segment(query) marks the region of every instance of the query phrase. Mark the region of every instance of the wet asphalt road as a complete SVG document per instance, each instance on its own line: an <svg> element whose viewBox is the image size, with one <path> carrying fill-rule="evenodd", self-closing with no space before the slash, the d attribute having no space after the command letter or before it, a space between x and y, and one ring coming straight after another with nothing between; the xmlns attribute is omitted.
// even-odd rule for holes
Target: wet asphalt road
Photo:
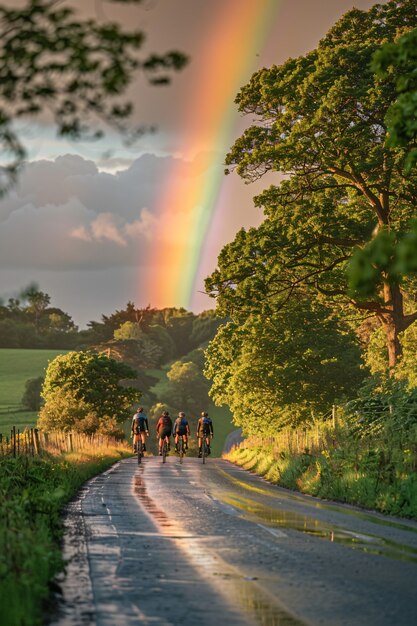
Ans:
<svg viewBox="0 0 417 626"><path fill-rule="evenodd" d="M417 623L417 524L315 499L270 485L260 478L219 459L209 459L205 466L196 458L187 458L181 466L176 457L170 456L164 466L159 457L148 457L139 467L134 459L125 460L87 484L69 508L66 520L65 554L69 560L66 577L60 581L63 593L54 626L129 626L134 625L235 626L239 625L288 626L302 625L411 626Z"/></svg>

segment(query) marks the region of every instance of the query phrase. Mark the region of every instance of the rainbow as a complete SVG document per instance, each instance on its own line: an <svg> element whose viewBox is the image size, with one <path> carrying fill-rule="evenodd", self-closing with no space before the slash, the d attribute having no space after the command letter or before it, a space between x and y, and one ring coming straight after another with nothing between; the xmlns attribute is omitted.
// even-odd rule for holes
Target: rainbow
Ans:
<svg viewBox="0 0 417 626"><path fill-rule="evenodd" d="M163 242L161 248L154 251L150 259L147 284L141 286L141 292L154 307L179 306L191 309L196 296L195 284L209 229L218 208L218 200L224 176L222 164L219 160L219 152L223 156L231 145L238 118L234 99L241 86L246 83L257 67L257 55L266 42L281 0L226 0L223 11L212 32L207 33L207 44L198 60L200 81L194 85L192 94L186 94L189 107L185 112L187 129L181 153L192 157L187 161L183 158L177 160L162 188L158 202L158 240Z"/></svg>

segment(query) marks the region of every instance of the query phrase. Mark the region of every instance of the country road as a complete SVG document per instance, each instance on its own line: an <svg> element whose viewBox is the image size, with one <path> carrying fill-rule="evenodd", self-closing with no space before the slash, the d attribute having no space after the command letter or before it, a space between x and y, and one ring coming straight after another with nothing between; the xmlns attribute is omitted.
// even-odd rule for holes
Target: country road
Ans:
<svg viewBox="0 0 417 626"><path fill-rule="evenodd" d="M409 626L417 623L417 524L319 500L279 488L223 460L209 458L205 466L197 458L186 458L183 466L171 455L164 466L159 457L147 457L139 467L133 458L121 461L108 471L87 483L69 509L66 519L65 554L69 561L66 577L60 581L64 593L52 626L130 626L134 625L235 626L241 625L286 626L302 625Z"/></svg>

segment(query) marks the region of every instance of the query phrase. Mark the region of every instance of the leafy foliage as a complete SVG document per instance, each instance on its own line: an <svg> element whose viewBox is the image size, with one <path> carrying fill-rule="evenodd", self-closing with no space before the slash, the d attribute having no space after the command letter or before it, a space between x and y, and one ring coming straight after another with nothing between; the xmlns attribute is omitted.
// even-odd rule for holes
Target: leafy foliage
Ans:
<svg viewBox="0 0 417 626"><path fill-rule="evenodd" d="M350 432L357 436L365 437L385 430L394 431L405 440L413 441L417 428L417 387L409 388L406 380L394 380L378 376L367 381L359 392L358 397L347 403L344 410L350 421Z"/></svg>
<svg viewBox="0 0 417 626"><path fill-rule="evenodd" d="M191 414L195 416L207 407L209 385L202 372L202 367L192 361L178 361L173 363L168 371L167 375L169 382L161 399L177 409L176 413L180 410L184 411L189 415Z"/></svg>
<svg viewBox="0 0 417 626"><path fill-rule="evenodd" d="M85 352L70 352L54 359L48 366L42 392L45 403L41 410L38 425L45 430L78 430L82 432L102 432L106 434L121 434L118 425L130 416L132 404L139 399L141 394L135 388L121 385L123 380L136 378L136 372L130 367L104 355Z"/></svg>
<svg viewBox="0 0 417 626"><path fill-rule="evenodd" d="M77 341L77 328L69 315L58 308L49 306L50 302L49 295L39 290L34 284L23 291L19 299L10 298L6 305L0 303L0 347L29 348L67 348L74 347Z"/></svg>
<svg viewBox="0 0 417 626"><path fill-rule="evenodd" d="M222 327L206 351L207 363L205 370L206 376L213 381L210 394L216 404L227 404L233 413L235 425L242 426L246 434L258 432L272 434L288 424L295 425L315 418L328 412L330 406L337 397L354 395L362 375L359 369L359 351L353 338L331 317L328 309L304 301L285 312L281 310L267 318L256 315L249 317L243 325L231 322Z"/></svg>
<svg viewBox="0 0 417 626"><path fill-rule="evenodd" d="M101 137L103 123L112 126L131 140L145 129L131 129L126 123L133 109L132 102L121 99L137 71L141 70L152 84L167 84L173 71L182 69L188 59L178 51L141 56L140 52L145 38L144 33L136 30L125 31L117 23L99 23L93 19L77 19L74 9L52 0L28 0L22 8L0 7L0 145L9 162L1 169L0 188L3 192L13 183L26 152L19 138L14 121L36 117L48 111L55 123L59 135L76 139Z"/></svg>
<svg viewBox="0 0 417 626"><path fill-rule="evenodd" d="M405 168L408 173L417 162L417 149L415 145L417 137L417 75L416 71L417 57L417 28L400 37L399 41L387 43L375 53L373 60L373 69L384 78L391 74L395 74L398 97L388 110L386 117L388 132L387 144L394 147L399 146L409 148Z"/></svg>
<svg viewBox="0 0 417 626"><path fill-rule="evenodd" d="M45 379L41 376L34 378L26 380L25 391L22 398L22 405L32 411L39 411L42 401L41 392L44 380Z"/></svg>

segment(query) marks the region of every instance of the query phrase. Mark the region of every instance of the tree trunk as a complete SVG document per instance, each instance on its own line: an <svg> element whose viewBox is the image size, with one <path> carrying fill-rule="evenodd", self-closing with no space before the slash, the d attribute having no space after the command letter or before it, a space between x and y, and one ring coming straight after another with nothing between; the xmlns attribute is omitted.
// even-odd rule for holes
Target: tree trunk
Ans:
<svg viewBox="0 0 417 626"><path fill-rule="evenodd" d="M394 318L388 319L386 317L382 323L384 329L388 354L388 361L390 372L391 376L399 358L402 354L402 347L399 338L399 332L396 324Z"/></svg>
<svg viewBox="0 0 417 626"><path fill-rule="evenodd" d="M398 285L391 285L385 284L383 292L384 300L384 304L383 311L378 316L384 329L388 354L388 358L390 373L392 375L399 358L402 354L402 347L398 334L408 326L405 322L403 306L403 297Z"/></svg>

